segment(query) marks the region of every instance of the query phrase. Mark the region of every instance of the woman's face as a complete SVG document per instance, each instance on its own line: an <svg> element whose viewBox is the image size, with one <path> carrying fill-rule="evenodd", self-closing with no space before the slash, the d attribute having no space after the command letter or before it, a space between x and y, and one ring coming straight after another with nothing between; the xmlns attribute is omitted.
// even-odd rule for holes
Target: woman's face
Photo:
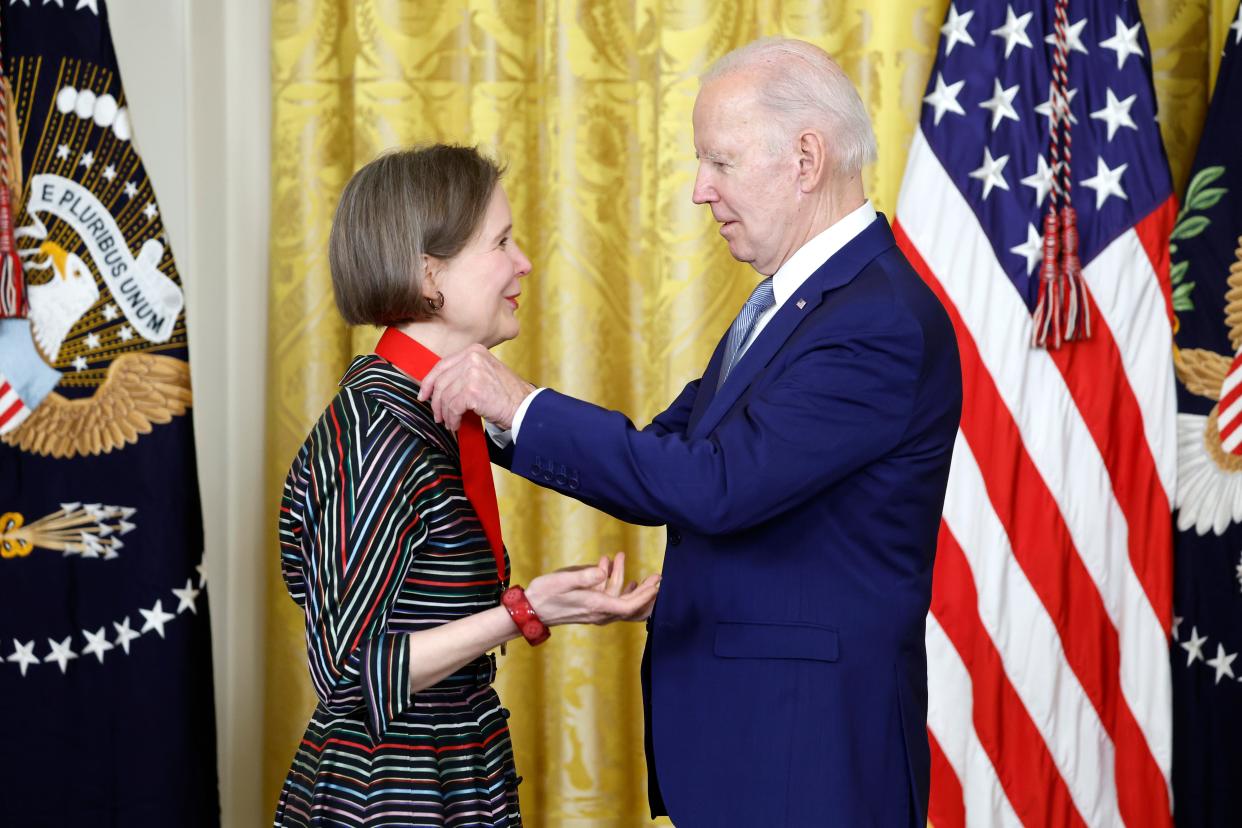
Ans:
<svg viewBox="0 0 1242 828"><path fill-rule="evenodd" d="M437 262L430 279L423 281L429 298L436 299L436 290L444 294L444 305L436 314L441 322L469 343L480 343L489 348L517 336L520 327L516 315L521 286L519 280L530 272L532 265L512 237L512 219L508 198L499 183L493 193L479 231L460 253L449 262Z"/></svg>

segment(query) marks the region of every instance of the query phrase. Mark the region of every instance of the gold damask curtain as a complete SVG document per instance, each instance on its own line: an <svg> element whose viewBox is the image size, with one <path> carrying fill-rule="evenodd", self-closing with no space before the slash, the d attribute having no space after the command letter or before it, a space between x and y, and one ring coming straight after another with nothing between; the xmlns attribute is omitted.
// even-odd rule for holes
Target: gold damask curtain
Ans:
<svg viewBox="0 0 1242 828"><path fill-rule="evenodd" d="M280 485L291 458L353 355L370 350L377 332L347 329L334 310L326 258L326 239L338 192L353 171L386 147L436 140L477 144L509 165L505 183L515 214L515 234L536 267L524 285L520 338L499 348L500 356L533 381L622 410L644 424L697 375L757 277L729 257L706 210L689 201L694 173L690 115L699 73L716 57L760 35L783 34L811 40L835 56L859 86L876 125L881 161L865 172L876 207L891 214L948 0L273 0L271 207L267 495L270 507L265 750L266 820L315 700L307 676L301 621L279 578L274 526ZM642 627L618 625L599 629L560 628L543 648L512 647L502 661L498 689L509 707L528 825L594 828L647 825L638 671ZM1150 0L1140 3L1154 54L1164 135L1179 187L1187 175L1234 0ZM625 549L644 574L661 566L662 532L630 527L502 473L496 479L516 583L543 571Z"/></svg>

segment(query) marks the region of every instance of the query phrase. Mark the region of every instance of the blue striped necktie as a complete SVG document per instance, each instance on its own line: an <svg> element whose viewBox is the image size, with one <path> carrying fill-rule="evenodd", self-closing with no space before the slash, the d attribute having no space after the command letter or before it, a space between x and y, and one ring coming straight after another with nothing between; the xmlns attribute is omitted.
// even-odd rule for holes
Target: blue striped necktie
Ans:
<svg viewBox="0 0 1242 828"><path fill-rule="evenodd" d="M734 320L729 331L717 387L719 389L739 359L742 347L750 335L759 317L775 303L772 277L767 277L758 284Z"/></svg>

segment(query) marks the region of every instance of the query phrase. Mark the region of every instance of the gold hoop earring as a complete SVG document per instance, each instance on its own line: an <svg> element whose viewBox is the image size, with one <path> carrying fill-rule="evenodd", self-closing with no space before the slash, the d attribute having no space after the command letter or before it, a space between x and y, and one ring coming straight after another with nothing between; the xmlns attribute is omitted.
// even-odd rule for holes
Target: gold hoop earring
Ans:
<svg viewBox="0 0 1242 828"><path fill-rule="evenodd" d="M445 301L443 293L441 291L437 291L435 299L427 299L428 306L433 313L437 312L443 308Z"/></svg>

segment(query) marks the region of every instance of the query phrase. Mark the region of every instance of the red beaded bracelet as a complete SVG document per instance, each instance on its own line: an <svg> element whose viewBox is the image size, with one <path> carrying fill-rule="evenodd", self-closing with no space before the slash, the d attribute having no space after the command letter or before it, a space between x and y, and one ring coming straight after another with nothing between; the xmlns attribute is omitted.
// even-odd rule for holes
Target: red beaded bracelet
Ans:
<svg viewBox="0 0 1242 828"><path fill-rule="evenodd" d="M502 595L501 602L508 612L521 633L531 646L541 644L549 638L550 630L542 621L532 607L521 586L510 586Z"/></svg>

